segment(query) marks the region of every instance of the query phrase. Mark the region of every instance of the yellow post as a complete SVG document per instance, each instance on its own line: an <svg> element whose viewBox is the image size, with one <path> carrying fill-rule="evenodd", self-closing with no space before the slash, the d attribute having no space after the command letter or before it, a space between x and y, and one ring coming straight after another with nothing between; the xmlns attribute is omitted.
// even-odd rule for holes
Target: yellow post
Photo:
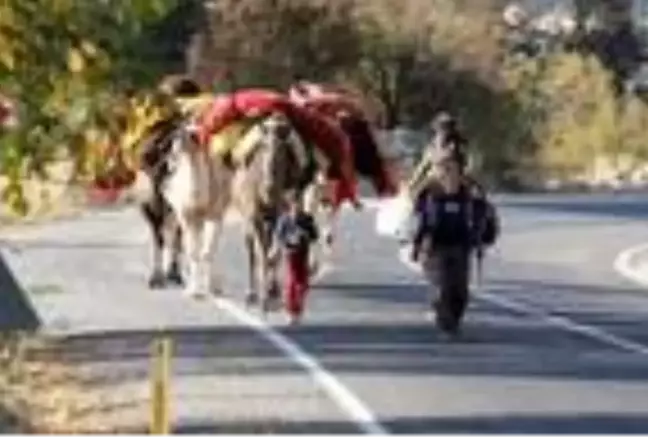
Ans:
<svg viewBox="0 0 648 437"><path fill-rule="evenodd" d="M166 337L158 338L153 341L152 361L151 396L151 434L170 434L170 401L169 396L170 374L171 351L172 343L170 338Z"/></svg>

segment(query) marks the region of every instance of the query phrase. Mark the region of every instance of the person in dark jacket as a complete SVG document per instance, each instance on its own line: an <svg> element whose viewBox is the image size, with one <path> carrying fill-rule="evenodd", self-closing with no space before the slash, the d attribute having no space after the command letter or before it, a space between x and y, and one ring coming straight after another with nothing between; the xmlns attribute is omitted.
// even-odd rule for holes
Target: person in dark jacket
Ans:
<svg viewBox="0 0 648 437"><path fill-rule="evenodd" d="M313 217L304 211L301 200L296 192L291 192L287 197L287 211L278 219L273 250L275 258L279 251L283 252L286 269L285 296L286 309L293 324L299 322L304 310L306 297L309 289L309 272L310 247L320 237Z"/></svg>
<svg viewBox="0 0 648 437"><path fill-rule="evenodd" d="M464 177L461 156L457 151L449 149L436 155L432 163L435 167L437 177L424 188L416 200L415 213L418 220L413 241L411 259L417 263L423 254L422 264L433 293L431 306L436 315L437 326L444 332L450 334L458 334L469 299L469 283L471 267L471 255L482 251L484 246L492 245L497 237L497 226L494 208L487 200L482 189Z"/></svg>

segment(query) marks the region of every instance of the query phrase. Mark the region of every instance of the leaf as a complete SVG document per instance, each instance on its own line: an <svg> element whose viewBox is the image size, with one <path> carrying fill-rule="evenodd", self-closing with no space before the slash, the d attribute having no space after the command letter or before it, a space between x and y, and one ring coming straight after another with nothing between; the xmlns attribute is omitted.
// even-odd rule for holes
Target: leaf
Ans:
<svg viewBox="0 0 648 437"><path fill-rule="evenodd" d="M73 73L81 73L86 67L86 62L83 53L79 50L75 48L71 48L68 52L67 65L68 70Z"/></svg>

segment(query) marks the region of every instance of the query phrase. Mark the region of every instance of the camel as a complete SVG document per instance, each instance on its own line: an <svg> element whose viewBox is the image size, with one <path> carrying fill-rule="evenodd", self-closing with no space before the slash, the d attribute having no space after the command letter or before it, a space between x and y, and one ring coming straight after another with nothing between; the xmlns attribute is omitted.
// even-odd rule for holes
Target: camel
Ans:
<svg viewBox="0 0 648 437"><path fill-rule="evenodd" d="M165 169L163 180L153 180L163 204L168 206L164 221L172 228L177 223L176 231L182 236L182 251L186 257L188 276L185 293L193 297L201 297L209 293L220 294L223 290L220 272L213 260L227 210L231 207L241 214L249 260L249 290L246 300L248 304L257 304L261 294L264 311L271 310L278 296L278 286L276 266L268 256L275 222L280 212L285 194L290 190L299 189L304 180L305 164L305 147L289 121L282 112L274 112L257 120L243 136L233 152L226 155L211 153L208 148L198 143L192 124L185 122L170 133L168 148L162 147L156 166ZM178 253L180 245L170 247L174 253Z"/></svg>
<svg viewBox="0 0 648 437"><path fill-rule="evenodd" d="M173 136L180 125L181 119L169 118L158 122L149 129L140 146L138 159L139 165L135 183L135 199L152 235L152 269L148 281L149 288L155 289L164 287L168 285L184 286L184 280L181 272L180 257L182 250L182 232L169 203L165 198L162 191L163 184L170 174L169 164L165 158L170 152L173 140Z"/></svg>

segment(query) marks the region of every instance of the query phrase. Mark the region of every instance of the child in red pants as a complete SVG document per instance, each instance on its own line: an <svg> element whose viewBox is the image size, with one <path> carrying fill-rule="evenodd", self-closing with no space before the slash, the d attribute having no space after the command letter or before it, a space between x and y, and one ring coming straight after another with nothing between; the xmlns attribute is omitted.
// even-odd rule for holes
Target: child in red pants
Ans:
<svg viewBox="0 0 648 437"><path fill-rule="evenodd" d="M288 205L287 212L280 217L277 224L275 244L277 248L281 248L284 255L286 271L285 298L286 308L292 323L298 323L304 310L305 301L309 286L309 253L311 244L319 238L317 229L313 217L304 211L300 200L294 192L288 196Z"/></svg>

